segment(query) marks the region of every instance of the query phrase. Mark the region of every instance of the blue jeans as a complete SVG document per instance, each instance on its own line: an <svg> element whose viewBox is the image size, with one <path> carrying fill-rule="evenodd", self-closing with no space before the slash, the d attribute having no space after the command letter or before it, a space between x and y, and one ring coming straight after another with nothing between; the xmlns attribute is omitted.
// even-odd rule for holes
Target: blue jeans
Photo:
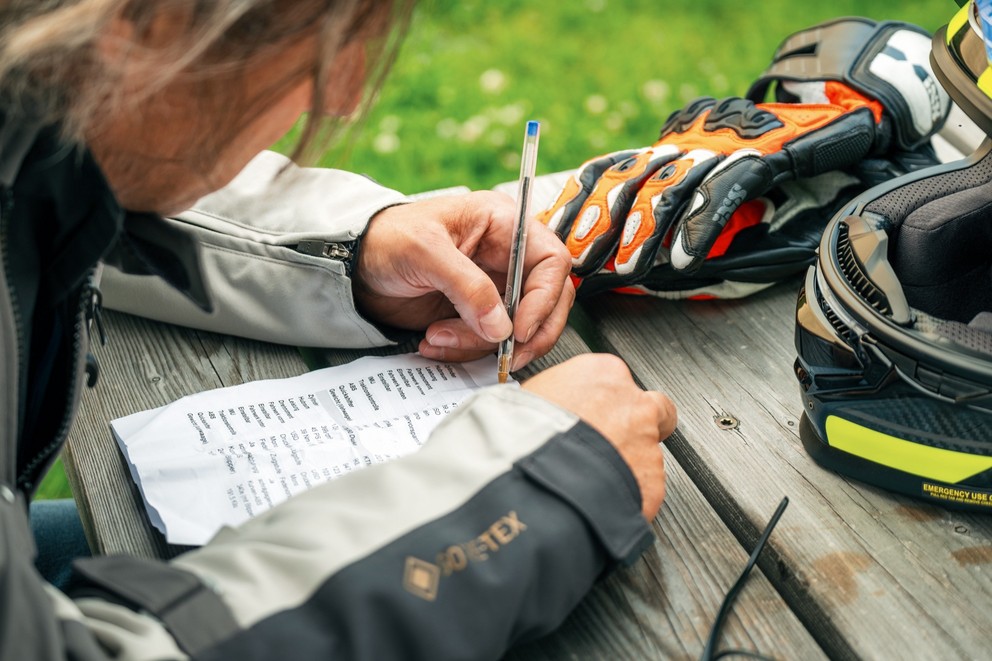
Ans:
<svg viewBox="0 0 992 661"><path fill-rule="evenodd" d="M38 500L31 503L29 513L30 522L38 550L38 554L35 563L37 569L48 582L63 591L69 587L72 574L71 562L76 558L91 556L75 502L71 498L58 500Z"/></svg>

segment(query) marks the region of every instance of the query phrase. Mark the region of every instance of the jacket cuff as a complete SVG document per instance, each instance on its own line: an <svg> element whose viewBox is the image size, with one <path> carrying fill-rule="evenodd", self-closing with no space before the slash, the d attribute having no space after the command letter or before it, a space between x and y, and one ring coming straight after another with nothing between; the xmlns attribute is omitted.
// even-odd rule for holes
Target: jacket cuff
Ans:
<svg viewBox="0 0 992 661"><path fill-rule="evenodd" d="M192 656L232 636L239 628L232 613L221 597L192 573L164 563L128 556L115 556L81 559L73 563L74 570L81 579L78 587L73 590L73 598L96 596L138 612L146 612L161 621L182 650Z"/></svg>
<svg viewBox="0 0 992 661"><path fill-rule="evenodd" d="M630 469L614 447L599 432L580 420L569 432L517 462L518 468L533 481L568 503L582 515L609 556L616 563L627 565L634 561L653 543L654 535L641 513L642 499L639 487Z"/></svg>

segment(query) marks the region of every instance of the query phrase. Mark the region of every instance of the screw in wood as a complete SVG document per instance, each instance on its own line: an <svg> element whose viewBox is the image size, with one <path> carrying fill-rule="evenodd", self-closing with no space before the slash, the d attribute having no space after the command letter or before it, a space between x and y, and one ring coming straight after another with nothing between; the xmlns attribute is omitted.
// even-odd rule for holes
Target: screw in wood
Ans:
<svg viewBox="0 0 992 661"><path fill-rule="evenodd" d="M738 428L739 424L739 420L731 414L723 413L714 417L714 420L718 428L722 430L732 430Z"/></svg>

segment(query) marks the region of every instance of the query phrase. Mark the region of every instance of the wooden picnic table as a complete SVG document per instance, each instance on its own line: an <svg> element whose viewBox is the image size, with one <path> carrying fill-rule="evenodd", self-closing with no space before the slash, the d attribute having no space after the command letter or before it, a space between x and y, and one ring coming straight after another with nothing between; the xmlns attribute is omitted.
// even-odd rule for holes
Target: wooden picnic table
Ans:
<svg viewBox="0 0 992 661"><path fill-rule="evenodd" d="M740 301L675 301L607 294L579 302L557 347L522 376L586 351L608 351L623 357L642 386L667 391L680 408L679 428L666 443L668 498L653 525L658 540L637 563L602 580L555 634L511 651L515 659L615 659L698 658L725 593L735 581L759 535L783 496L791 501L725 626L720 648L738 648L781 659L840 658L899 659L986 658L992 645L992 518L954 512L853 482L818 467L803 450L798 431L802 404L793 371L796 279ZM128 553L151 557L172 557L185 549L168 545L149 524L138 493L108 427L109 420L207 389L259 379L294 376L317 366L340 364L363 355L410 351L413 346L365 351L302 350L202 332L109 312L104 317L110 344L95 351L102 366L99 386L86 392L64 458L92 545L97 553ZM540 205L557 190L561 175L539 177L534 204Z"/></svg>

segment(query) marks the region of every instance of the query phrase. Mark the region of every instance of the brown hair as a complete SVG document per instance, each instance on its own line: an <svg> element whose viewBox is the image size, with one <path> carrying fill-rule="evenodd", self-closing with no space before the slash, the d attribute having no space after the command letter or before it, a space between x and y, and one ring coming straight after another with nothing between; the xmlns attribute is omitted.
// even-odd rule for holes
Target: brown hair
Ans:
<svg viewBox="0 0 992 661"><path fill-rule="evenodd" d="M296 156L309 155L318 145L338 134L339 125L323 123L324 96L330 83L330 63L341 48L359 38L371 45L367 58L369 69L358 117L366 110L392 61L408 23L414 0L0 0L0 107L8 112L27 113L44 121L61 124L67 137L78 140L111 105L136 101L181 75L202 80L236 71L248 60L269 48L308 36L316 37L318 52L312 63L302 63L297 78L282 82L287 88L309 74L314 84L311 108L297 144ZM129 51L120 60L139 61L152 72L142 89L122 91L117 84L119 71L97 52L98 41L114 19L125 18L134 26L135 34L143 34L164 11L183 18L182 34L168 43L138 47L128 42ZM272 90L268 99L253 99L251 103L263 104L276 97L281 90ZM247 120L245 108L240 108L241 121Z"/></svg>

